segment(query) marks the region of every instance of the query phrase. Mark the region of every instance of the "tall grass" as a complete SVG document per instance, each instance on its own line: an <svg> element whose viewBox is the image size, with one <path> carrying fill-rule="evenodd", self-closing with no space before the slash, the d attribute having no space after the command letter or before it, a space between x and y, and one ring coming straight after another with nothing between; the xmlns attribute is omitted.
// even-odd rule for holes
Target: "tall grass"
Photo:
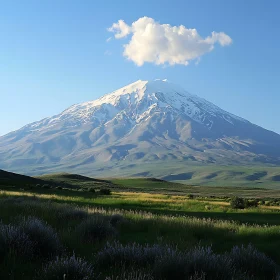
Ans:
<svg viewBox="0 0 280 280"><path fill-rule="evenodd" d="M46 198L39 196L14 196L6 194L0 197L0 218L2 222L0 226L0 275L11 275L11 266L16 279L25 280L40 276L44 279L94 279L100 274L99 280L134 279L144 280L159 279L231 279L232 274L237 279L276 279L279 272L277 261L280 261L280 253L275 248L280 245L279 236L280 226L256 225L206 218L196 218L184 215L164 215L134 209L131 204L131 210L96 207L91 207L87 204L72 204L60 203L64 200L55 196ZM111 200L111 196L106 196L105 201ZM89 274L91 278L85 278L85 274ZM72 200L68 197L67 202Z"/></svg>
<svg viewBox="0 0 280 280"><path fill-rule="evenodd" d="M94 273L94 269L92 265L84 260L74 255L70 257L65 256L56 258L43 266L43 269L38 272L36 278L38 280L56 280L60 279L73 280L92 280L97 279Z"/></svg>

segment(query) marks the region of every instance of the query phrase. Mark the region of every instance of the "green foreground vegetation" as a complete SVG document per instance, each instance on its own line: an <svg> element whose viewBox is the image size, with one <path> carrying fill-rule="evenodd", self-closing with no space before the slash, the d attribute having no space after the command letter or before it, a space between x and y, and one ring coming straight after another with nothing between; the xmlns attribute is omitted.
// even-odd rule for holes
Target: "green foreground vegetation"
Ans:
<svg viewBox="0 0 280 280"><path fill-rule="evenodd" d="M112 279L264 279L279 279L280 250L276 249L280 246L280 203L274 190L256 189L244 189L232 190L234 196L240 195L247 199L241 201L241 209L235 209L240 207L240 199L235 199L220 188L208 187L194 187L171 183L154 179L115 179L110 181L93 179L77 175L65 174L55 174L36 178L36 182L26 181L21 185L12 177L0 183L0 273L1 279L44 279L48 280L63 279Z"/></svg>

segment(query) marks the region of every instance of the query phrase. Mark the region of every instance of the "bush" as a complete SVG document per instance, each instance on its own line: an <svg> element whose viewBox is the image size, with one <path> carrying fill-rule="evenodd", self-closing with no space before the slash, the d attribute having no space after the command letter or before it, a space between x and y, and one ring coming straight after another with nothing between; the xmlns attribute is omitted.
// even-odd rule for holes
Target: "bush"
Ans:
<svg viewBox="0 0 280 280"><path fill-rule="evenodd" d="M100 189L100 194L105 195L110 195L111 194L111 190L110 189L102 188L104 189Z"/></svg>
<svg viewBox="0 0 280 280"><path fill-rule="evenodd" d="M230 204L233 209L244 209L245 207L245 200L243 198L237 197L233 197L230 203Z"/></svg>
<svg viewBox="0 0 280 280"><path fill-rule="evenodd" d="M92 242L101 241L114 236L116 233L115 229L114 229L110 223L106 218L98 216L96 216L88 219L84 221L77 227L76 232L76 233L83 241L88 242Z"/></svg>
<svg viewBox="0 0 280 280"><path fill-rule="evenodd" d="M96 265L101 269L105 270L122 267L125 272L129 268L134 268L137 270L151 268L153 272L154 279L168 280L177 279L207 279L212 280L219 279L223 280L232 279L276 279L279 272L279 268L272 260L262 253L259 252L250 245L247 248L243 247L234 247L230 253L221 254L214 254L210 247L198 247L186 252L180 252L176 249L167 246L153 245L147 245L143 246L138 244L133 244L123 245L117 242L112 244L107 243L104 249L103 249L96 254Z"/></svg>
<svg viewBox="0 0 280 280"><path fill-rule="evenodd" d="M91 280L95 279L94 271L93 266L88 263L84 260L74 255L70 257L57 257L56 260L52 261L45 265L41 271L37 275L37 279L44 280L56 280L60 279L73 280Z"/></svg>
<svg viewBox="0 0 280 280"><path fill-rule="evenodd" d="M122 215L118 214L115 214L111 216L110 220L110 224L114 227L115 227L119 224L124 221L124 219Z"/></svg>
<svg viewBox="0 0 280 280"><path fill-rule="evenodd" d="M260 205L264 205L265 203L265 201L263 200L261 200L257 203Z"/></svg>
<svg viewBox="0 0 280 280"><path fill-rule="evenodd" d="M195 196L192 194L188 194L187 197L189 199L194 199Z"/></svg>
<svg viewBox="0 0 280 280"><path fill-rule="evenodd" d="M248 245L248 247L243 246L239 247L235 246L229 254L229 256L234 266L244 275L249 278L252 277L252 279L276 279L277 275L279 272L279 267L268 257L264 254L255 249L252 245Z"/></svg>
<svg viewBox="0 0 280 280"><path fill-rule="evenodd" d="M155 263L154 272L155 279L169 280L178 279L190 279L186 277L188 277L187 262L185 257L181 254L177 254L171 257L169 256L166 256L162 258Z"/></svg>
<svg viewBox="0 0 280 280"><path fill-rule="evenodd" d="M230 279L234 276L235 272L234 268L231 263L230 258L225 256L219 255L215 255L212 251L210 247L197 247L190 251L182 253L176 252L172 255L166 255L155 262L154 273L156 279L170 280L175 279L223 279L225 280Z"/></svg>
<svg viewBox="0 0 280 280"><path fill-rule="evenodd" d="M107 269L111 267L118 267L121 265L126 268L131 266L144 267L148 265L154 265L156 258L167 254L171 255L174 250L166 246L154 245L147 245L143 246L139 244L134 243L125 245L123 245L115 241L113 244L108 243L103 249L96 254L96 264L103 269Z"/></svg>
<svg viewBox="0 0 280 280"><path fill-rule="evenodd" d="M67 206L61 208L58 213L58 218L62 220L67 221L70 219L75 220L84 220L88 217L88 213L85 211L81 209Z"/></svg>
<svg viewBox="0 0 280 280"><path fill-rule="evenodd" d="M53 228L46 223L35 217L27 217L22 221L21 225L25 233L27 234L34 245L34 249L37 256L43 257L47 257L51 256L56 255L62 252L62 247L57 234Z"/></svg>
<svg viewBox="0 0 280 280"><path fill-rule="evenodd" d="M271 202L269 201L265 201L265 206L271 206Z"/></svg>
<svg viewBox="0 0 280 280"><path fill-rule="evenodd" d="M21 227L16 227L18 226L0 224L0 261L4 260L5 256L8 254L14 255L15 256L19 256L27 258L31 258L33 256L34 250L34 245L27 234L25 233Z"/></svg>
<svg viewBox="0 0 280 280"><path fill-rule="evenodd" d="M226 280L228 279L232 279L232 277L235 273L234 267L232 265L230 258L224 255L214 254L210 247L198 247L186 253L187 265L186 263L189 278L195 278L195 279L203 277L204 274L207 279L222 279Z"/></svg>
<svg viewBox="0 0 280 280"><path fill-rule="evenodd" d="M95 189L93 187L89 187L91 188L88 188L88 191L92 193L95 193Z"/></svg>
<svg viewBox="0 0 280 280"><path fill-rule="evenodd" d="M205 210L207 210L207 211L211 210L211 206L209 205L205 205Z"/></svg>
<svg viewBox="0 0 280 280"><path fill-rule="evenodd" d="M135 270L133 271L125 271L119 274L115 277L113 276L104 278L106 279L104 280L154 280L153 276L148 272L147 271Z"/></svg>
<svg viewBox="0 0 280 280"><path fill-rule="evenodd" d="M250 207L257 207L258 206L258 202L260 202L256 199L251 199L249 200L245 200L245 208Z"/></svg>

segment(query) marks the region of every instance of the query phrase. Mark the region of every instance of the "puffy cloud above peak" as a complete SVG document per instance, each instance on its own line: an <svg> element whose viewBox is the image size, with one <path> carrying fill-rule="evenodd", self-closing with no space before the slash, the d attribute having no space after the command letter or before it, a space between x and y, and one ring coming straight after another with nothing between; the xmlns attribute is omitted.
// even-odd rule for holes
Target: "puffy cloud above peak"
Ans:
<svg viewBox="0 0 280 280"><path fill-rule="evenodd" d="M113 24L109 29L108 27L108 31L115 33L115 38L118 39L125 37L129 34L131 33L131 27L126 24L123 20L119 20L118 22Z"/></svg>
<svg viewBox="0 0 280 280"><path fill-rule="evenodd" d="M226 46L231 44L232 43L232 39L226 34L223 32L218 32L220 33L214 32L212 32L211 36L207 37L205 40L209 42L211 45L211 43L214 44L218 42L221 46Z"/></svg>
<svg viewBox="0 0 280 280"><path fill-rule="evenodd" d="M122 19L112 25L108 30L109 31L114 33L117 40L131 35L128 43L124 45L124 50L123 55L130 60L139 66L142 66L146 61L158 65L167 64L172 65L179 64L188 65L190 61L195 59L199 60L202 55L213 50L216 43L224 47L231 44L232 40L228 35L223 32L212 32L210 36L203 38L200 36L196 29L189 29L182 25L178 26L172 26L168 24L161 24L153 19L148 17L142 17L130 25L126 24Z"/></svg>

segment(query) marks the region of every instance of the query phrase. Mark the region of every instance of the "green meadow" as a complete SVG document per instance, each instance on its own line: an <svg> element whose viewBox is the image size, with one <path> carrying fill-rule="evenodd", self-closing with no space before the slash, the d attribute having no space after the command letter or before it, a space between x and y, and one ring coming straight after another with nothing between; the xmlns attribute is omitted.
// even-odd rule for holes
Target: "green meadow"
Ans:
<svg viewBox="0 0 280 280"><path fill-rule="evenodd" d="M124 179L98 180L71 174L56 174L36 178L36 182L26 181L23 185L2 183L0 197L0 265L1 279L112 279L261 279L279 279L280 250L276 249L280 246L280 199L278 202L275 190L261 189L241 188L229 195L219 187L195 187L153 179ZM256 206L243 209L233 209L231 205L232 196L239 195L257 202Z"/></svg>

